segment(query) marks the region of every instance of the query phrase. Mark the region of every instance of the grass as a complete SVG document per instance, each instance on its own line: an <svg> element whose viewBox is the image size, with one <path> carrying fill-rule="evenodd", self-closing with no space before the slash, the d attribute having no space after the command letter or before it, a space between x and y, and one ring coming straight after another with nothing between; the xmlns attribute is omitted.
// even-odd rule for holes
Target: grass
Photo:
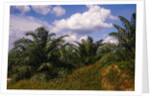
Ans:
<svg viewBox="0 0 150 98"><path fill-rule="evenodd" d="M121 91L128 90L133 91L134 89L134 78L130 77L126 72L127 71L123 71L117 66L119 65L113 65L106 67L102 67L102 65L97 63L98 64L94 64L84 67L74 70L72 74L68 75L66 78L62 79L57 79L46 81L40 81L36 80L28 79L21 80L15 83L8 83L8 89L35 89L56 90L123 90Z"/></svg>

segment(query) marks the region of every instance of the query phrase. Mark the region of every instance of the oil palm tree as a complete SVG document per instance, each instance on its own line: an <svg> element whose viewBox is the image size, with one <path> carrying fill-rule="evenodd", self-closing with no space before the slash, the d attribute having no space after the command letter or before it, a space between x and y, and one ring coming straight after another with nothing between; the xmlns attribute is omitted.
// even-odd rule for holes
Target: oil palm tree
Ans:
<svg viewBox="0 0 150 98"><path fill-rule="evenodd" d="M115 24L114 23L114 27L119 31L117 32L112 32L108 35L115 37L117 40L118 38L119 43L118 47L119 46L123 48L128 51L132 52L134 56L135 54L135 34L136 20L136 15L134 12L132 15L131 21L129 21L125 18L121 16L119 16L120 19L123 25L124 26L119 26Z"/></svg>
<svg viewBox="0 0 150 98"><path fill-rule="evenodd" d="M64 42L66 42L62 39L67 36L66 35L58 37L59 38L52 38L55 34L53 33L49 34L47 30L43 27L39 27L41 28L38 28L34 31L27 32L26 35L28 37L24 38L24 37L15 41L14 43L14 47L9 53L9 69L12 69L14 65L15 66L24 67L25 66L29 66L31 67L33 72L32 73L44 72L49 73L47 74L53 73L55 67L57 67L57 63L55 64L58 60L60 48L62 47ZM32 38L27 38L30 36ZM17 68L19 67L15 67ZM52 69L53 67L53 71ZM25 68L24 70L26 70ZM24 72L23 70L22 72Z"/></svg>
<svg viewBox="0 0 150 98"><path fill-rule="evenodd" d="M77 56L82 64L81 65L83 66L95 63L98 59L97 57L97 53L99 48L102 44L101 45L102 40L99 41L94 43L93 39L90 37L89 36L87 40L82 39L81 42L76 42L77 44L77 55L79 56Z"/></svg>
<svg viewBox="0 0 150 98"><path fill-rule="evenodd" d="M122 22L123 26L115 25L114 23L114 27L119 31L117 32L111 32L109 35L116 38L119 42L118 44L108 44L108 43L104 45L103 46L99 51L98 54L101 58L98 62L99 62L104 66L108 66L113 64L117 64L118 65L120 69L127 71L127 72L132 74L130 75L134 77L134 68L135 62L134 64L135 58L135 35L136 15L134 12L132 15L131 21L129 21L125 18L121 16L119 16L119 17Z"/></svg>

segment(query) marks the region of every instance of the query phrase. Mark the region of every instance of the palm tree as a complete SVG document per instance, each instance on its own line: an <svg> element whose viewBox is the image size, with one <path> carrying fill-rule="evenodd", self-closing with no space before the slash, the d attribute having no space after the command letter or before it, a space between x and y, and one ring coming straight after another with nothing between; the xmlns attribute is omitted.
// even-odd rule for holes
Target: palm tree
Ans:
<svg viewBox="0 0 150 98"><path fill-rule="evenodd" d="M114 27L119 31L117 32L112 32L108 35L115 37L117 40L118 38L119 44L118 46L123 48L127 51L133 52L132 53L133 58L135 54L135 33L136 19L136 15L134 12L132 15L131 21L129 21L125 18L121 16L119 16L120 19L123 25L123 27L119 26L115 24L114 23Z"/></svg>
<svg viewBox="0 0 150 98"><path fill-rule="evenodd" d="M119 31L117 32L111 32L109 35L117 39L120 42L117 44L104 44L101 48L98 53L98 57L99 56L102 58L97 62L99 62L104 66L109 66L113 64L114 64L118 65L120 69L127 71L133 78L134 76L134 68L135 62L134 64L135 58L135 35L136 15L134 12L132 15L131 21L129 21L125 18L121 16L119 16L119 17L122 22L123 26L119 26L114 24L114 27Z"/></svg>
<svg viewBox="0 0 150 98"><path fill-rule="evenodd" d="M51 75L54 71L54 68L56 68L58 63L55 63L60 60L58 60L60 53L61 52L59 52L65 41L62 39L68 35L66 35L56 38L52 38L55 34L53 33L49 34L47 30L43 27L39 27L41 28L38 28L34 31L27 32L26 34L27 38L23 38L19 39L14 42L14 47L9 53L9 70L13 68L14 65L17 69L19 68L15 66L30 66L32 69L32 73L36 73L41 72L47 73ZM29 39L28 36L29 36L33 37ZM24 72L23 70L22 72Z"/></svg>
<svg viewBox="0 0 150 98"><path fill-rule="evenodd" d="M102 44L101 45L102 40L99 41L94 43L93 39L90 37L89 36L87 40L82 39L81 42L76 42L78 46L77 47L77 58L78 56L80 63L81 61L81 66L83 66L95 63L98 59L97 56L98 49L99 49Z"/></svg>

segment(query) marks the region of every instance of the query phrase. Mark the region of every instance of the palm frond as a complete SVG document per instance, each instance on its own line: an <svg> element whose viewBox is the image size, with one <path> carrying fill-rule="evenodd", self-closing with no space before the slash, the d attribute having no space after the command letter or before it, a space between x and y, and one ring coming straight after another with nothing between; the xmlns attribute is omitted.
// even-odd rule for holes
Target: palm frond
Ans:
<svg viewBox="0 0 150 98"><path fill-rule="evenodd" d="M124 17L120 16L119 17L121 21L122 21L123 25L128 32L131 33L133 28L132 27L131 23Z"/></svg>
<svg viewBox="0 0 150 98"><path fill-rule="evenodd" d="M26 36L30 36L35 40L33 41L37 43L35 44L39 44L38 38L36 34L34 32L30 31L26 33Z"/></svg>
<svg viewBox="0 0 150 98"><path fill-rule="evenodd" d="M53 66L50 62L45 62L47 63L42 63L40 67L39 66L38 71L40 71L46 68L49 68L47 69L51 70Z"/></svg>
<svg viewBox="0 0 150 98"><path fill-rule="evenodd" d="M32 43L33 41L29 39L22 37L24 38L19 39L14 42L14 46L20 45L20 44L24 45Z"/></svg>

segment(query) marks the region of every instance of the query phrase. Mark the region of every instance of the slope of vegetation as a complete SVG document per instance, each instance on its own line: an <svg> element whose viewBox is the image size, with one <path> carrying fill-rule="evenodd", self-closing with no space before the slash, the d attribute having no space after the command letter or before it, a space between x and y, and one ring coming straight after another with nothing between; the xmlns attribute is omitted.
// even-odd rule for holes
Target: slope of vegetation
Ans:
<svg viewBox="0 0 150 98"><path fill-rule="evenodd" d="M50 33L43 27L38 28L34 31L27 32L26 37L19 39L14 42L14 48L9 52L8 71L8 89L39 89L62 90L134 90L134 82L135 54L135 34L136 16L134 12L130 22L125 18L121 16L119 17L123 24L123 26L113 25L119 32L111 32L110 35L118 40L118 44L105 43L101 40L94 42L90 36L87 40L83 40L80 42L75 42L76 44L65 43L64 37L70 37L67 35L61 36L56 38L54 33ZM32 37L30 40L28 36Z"/></svg>
<svg viewBox="0 0 150 98"><path fill-rule="evenodd" d="M62 79L53 79L55 80L44 81L29 79L22 80L14 84L8 84L8 88L11 89L41 89L58 90L128 90L134 90L134 78L130 76L127 71L121 70L120 69L118 65L112 65L108 67L102 68L102 65L100 64L95 64L74 70L72 74L68 75L66 78ZM117 83L116 81L117 79Z"/></svg>

